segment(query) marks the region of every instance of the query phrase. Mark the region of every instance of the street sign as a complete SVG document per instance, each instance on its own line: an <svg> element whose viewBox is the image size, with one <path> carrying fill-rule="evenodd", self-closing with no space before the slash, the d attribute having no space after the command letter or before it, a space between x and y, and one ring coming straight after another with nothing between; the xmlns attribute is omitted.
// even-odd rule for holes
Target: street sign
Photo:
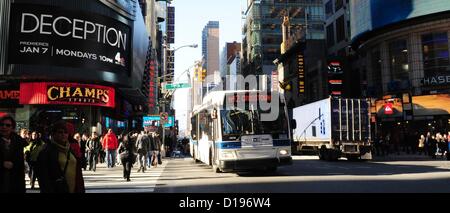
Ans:
<svg viewBox="0 0 450 213"><path fill-rule="evenodd" d="M166 84L165 87L166 90L173 90L181 88L189 88L192 86L188 83L178 83L176 84Z"/></svg>

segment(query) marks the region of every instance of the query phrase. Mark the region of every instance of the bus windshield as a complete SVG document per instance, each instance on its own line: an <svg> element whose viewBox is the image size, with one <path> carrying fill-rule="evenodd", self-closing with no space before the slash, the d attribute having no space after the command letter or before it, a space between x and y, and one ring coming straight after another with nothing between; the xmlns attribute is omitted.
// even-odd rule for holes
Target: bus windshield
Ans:
<svg viewBox="0 0 450 213"><path fill-rule="evenodd" d="M266 113L268 114L271 111L262 111L257 109L253 110L246 110L235 107L230 109L225 110L221 110L221 115L223 130L223 137L259 134L274 134L278 135L283 134L287 137L288 131L286 116L283 107L280 107L277 119L270 121L261 121L261 114Z"/></svg>

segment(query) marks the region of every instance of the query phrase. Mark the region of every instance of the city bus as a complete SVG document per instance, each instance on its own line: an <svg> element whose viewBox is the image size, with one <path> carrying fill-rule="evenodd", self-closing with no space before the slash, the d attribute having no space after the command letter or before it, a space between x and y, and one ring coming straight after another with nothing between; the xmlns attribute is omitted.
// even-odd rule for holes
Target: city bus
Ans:
<svg viewBox="0 0 450 213"><path fill-rule="evenodd" d="M242 91L217 91L211 92L204 97L203 104L194 108L191 117L191 135L190 152L195 162L202 162L211 166L214 172L232 172L258 170L262 170L274 172L278 166L288 165L292 164L291 150L292 134L286 106L284 98L281 94L274 92L269 92L241 90ZM266 107L269 102L271 107Z"/></svg>

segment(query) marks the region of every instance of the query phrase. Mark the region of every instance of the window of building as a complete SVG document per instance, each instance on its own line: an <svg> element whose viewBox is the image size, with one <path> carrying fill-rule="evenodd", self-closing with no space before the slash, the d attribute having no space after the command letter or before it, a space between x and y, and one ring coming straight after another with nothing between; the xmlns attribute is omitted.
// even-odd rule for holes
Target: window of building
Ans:
<svg viewBox="0 0 450 213"><path fill-rule="evenodd" d="M337 41L336 42L338 43L344 40L345 40L345 28L344 15L341 15L336 21L336 37Z"/></svg>
<svg viewBox="0 0 450 213"><path fill-rule="evenodd" d="M335 43L334 36L334 24L332 23L326 27L327 35L327 43L328 47L332 47Z"/></svg>
<svg viewBox="0 0 450 213"><path fill-rule="evenodd" d="M382 93L382 74L381 65L382 63L381 56L380 52L378 48L376 48L372 51L371 56L371 66L372 70L371 71L371 90L368 95L375 96Z"/></svg>
<svg viewBox="0 0 450 213"><path fill-rule="evenodd" d="M448 73L449 61L448 41L448 37L447 32L435 32L431 33L422 35L422 44L424 73L425 77L430 77L446 73Z"/></svg>
<svg viewBox="0 0 450 213"><path fill-rule="evenodd" d="M329 0L325 5L325 10L326 16L327 18L331 16L333 13L333 7L332 0Z"/></svg>
<svg viewBox="0 0 450 213"><path fill-rule="evenodd" d="M344 4L343 0L336 0L335 3L335 12L336 12L343 7L343 2Z"/></svg>
<svg viewBox="0 0 450 213"><path fill-rule="evenodd" d="M396 40L389 43L390 68L391 74L391 80L408 80L409 78L409 71L408 54L407 43L405 39L399 39L401 40Z"/></svg>

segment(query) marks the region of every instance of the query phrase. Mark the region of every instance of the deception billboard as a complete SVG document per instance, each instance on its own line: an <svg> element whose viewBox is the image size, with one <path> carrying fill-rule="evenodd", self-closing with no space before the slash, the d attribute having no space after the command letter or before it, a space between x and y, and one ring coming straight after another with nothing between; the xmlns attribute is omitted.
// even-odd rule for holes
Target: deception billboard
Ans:
<svg viewBox="0 0 450 213"><path fill-rule="evenodd" d="M50 6L27 4L21 4L13 3L11 7L9 41L9 64L44 65L70 67L116 72L124 72L128 73L130 71L131 29L129 26L115 19L100 15L78 11L67 10Z"/></svg>

